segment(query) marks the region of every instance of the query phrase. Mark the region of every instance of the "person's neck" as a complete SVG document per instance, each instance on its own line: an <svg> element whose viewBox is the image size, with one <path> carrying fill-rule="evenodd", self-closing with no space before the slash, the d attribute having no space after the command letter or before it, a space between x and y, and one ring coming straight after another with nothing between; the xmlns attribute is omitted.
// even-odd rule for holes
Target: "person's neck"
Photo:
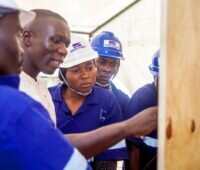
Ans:
<svg viewBox="0 0 200 170"><path fill-rule="evenodd" d="M36 80L37 76L38 76L39 72L38 70L34 69L32 65L27 63L24 63L23 66L23 71L34 79Z"/></svg>
<svg viewBox="0 0 200 170"><path fill-rule="evenodd" d="M86 98L86 96L83 96L79 95L72 91L68 88L67 88L63 91L63 95L65 102L70 110L72 115L74 115L84 102Z"/></svg>
<svg viewBox="0 0 200 170"><path fill-rule="evenodd" d="M110 82L106 83L102 84L104 83L99 83L97 80L95 84L100 87L107 89L111 89L111 83Z"/></svg>
<svg viewBox="0 0 200 170"><path fill-rule="evenodd" d="M68 88L66 88L68 87L64 88L63 93L63 97L68 100L75 101L84 101L87 96L82 96L74 92Z"/></svg>

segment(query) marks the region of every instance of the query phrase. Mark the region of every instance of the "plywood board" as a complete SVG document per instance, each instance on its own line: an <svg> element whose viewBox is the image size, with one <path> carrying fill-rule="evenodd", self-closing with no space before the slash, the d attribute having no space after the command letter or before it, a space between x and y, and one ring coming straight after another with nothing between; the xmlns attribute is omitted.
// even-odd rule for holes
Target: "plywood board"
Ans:
<svg viewBox="0 0 200 170"><path fill-rule="evenodd" d="M161 57L161 75L160 90L161 92L159 97L160 99L159 136L160 140L159 149L159 169L172 170L200 170L200 113L200 0L164 0L163 11L164 17L162 34Z"/></svg>

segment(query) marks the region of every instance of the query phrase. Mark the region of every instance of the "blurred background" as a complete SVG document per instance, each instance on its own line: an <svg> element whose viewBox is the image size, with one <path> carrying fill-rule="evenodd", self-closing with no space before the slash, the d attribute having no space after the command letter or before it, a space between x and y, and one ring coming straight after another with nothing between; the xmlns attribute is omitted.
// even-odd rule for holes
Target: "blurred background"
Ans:
<svg viewBox="0 0 200 170"><path fill-rule="evenodd" d="M114 83L125 92L130 95L138 88L147 83L153 81L152 75L149 73L148 66L151 63L151 59L154 53L160 46L160 27L161 5L159 0L100 0L98 1L90 0L38 0L30 1L18 0L18 3L27 10L38 8L50 9L62 15L68 22L72 33L81 35L90 40L95 35L102 31L112 31L120 39L123 46L123 52L125 60L121 62L121 66L118 74L114 80ZM45 75L41 73L40 75L48 86L51 86L58 82L57 75L57 71L52 75Z"/></svg>

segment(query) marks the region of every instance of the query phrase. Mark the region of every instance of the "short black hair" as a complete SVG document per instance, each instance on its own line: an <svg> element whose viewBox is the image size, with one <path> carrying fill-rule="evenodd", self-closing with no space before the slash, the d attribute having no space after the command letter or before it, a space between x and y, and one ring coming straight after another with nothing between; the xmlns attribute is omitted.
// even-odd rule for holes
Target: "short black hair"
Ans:
<svg viewBox="0 0 200 170"><path fill-rule="evenodd" d="M35 19L30 23L23 28L24 30L28 30L33 28L35 27L37 28L40 23L40 21L38 24L37 20L38 21L41 19L46 19L51 17L62 21L68 25L68 23L65 18L64 18L59 14L50 10L44 9L32 9L31 11L35 13L36 15Z"/></svg>
<svg viewBox="0 0 200 170"><path fill-rule="evenodd" d="M32 9L31 11L35 12L36 14L36 20L38 16L39 17L53 17L57 19L59 19L63 21L68 24L66 20L67 19L65 19L59 14L50 10L44 9Z"/></svg>

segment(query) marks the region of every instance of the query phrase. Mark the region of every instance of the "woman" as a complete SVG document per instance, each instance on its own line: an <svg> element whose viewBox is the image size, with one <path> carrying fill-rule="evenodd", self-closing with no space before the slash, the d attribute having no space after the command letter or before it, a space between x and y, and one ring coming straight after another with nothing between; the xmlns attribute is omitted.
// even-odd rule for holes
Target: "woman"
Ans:
<svg viewBox="0 0 200 170"><path fill-rule="evenodd" d="M90 131L98 128L102 126L122 121L122 114L120 110L119 105L114 95L110 92L102 88L94 86L96 81L96 72L95 59L99 55L94 51L93 51L89 43L80 37L72 36L72 40L69 49L68 54L63 62L60 66L59 77L62 83L50 88L50 92L56 109L57 127L64 133L77 133ZM114 158L110 151L108 151L99 155L100 160L111 160ZM116 156L118 151L115 151L115 158ZM116 162L112 160L110 165L112 167L112 162ZM124 145L123 141L121 145ZM106 169L112 169L111 167ZM121 153L121 149L119 152Z"/></svg>

